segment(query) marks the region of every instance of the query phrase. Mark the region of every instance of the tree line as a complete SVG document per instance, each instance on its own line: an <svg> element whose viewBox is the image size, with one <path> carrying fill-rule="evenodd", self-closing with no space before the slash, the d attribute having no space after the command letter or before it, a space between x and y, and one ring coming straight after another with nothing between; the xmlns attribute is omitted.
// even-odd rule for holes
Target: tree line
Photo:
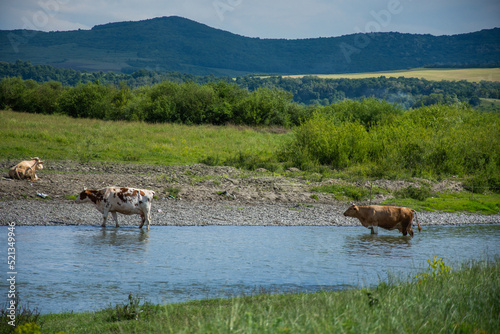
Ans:
<svg viewBox="0 0 500 334"><path fill-rule="evenodd" d="M0 83L0 108L33 113L50 114L62 114L77 118L93 118L107 120L143 121L154 123L170 122L170 123L223 125L229 123L251 125L275 125L288 127L294 125L298 125L309 108L293 103L291 93L279 89L259 88L251 92L238 86L234 83L218 82L210 82L202 85L191 82L177 83L166 81L150 86L144 86L134 89L129 88L126 84L112 85L105 85L98 82L86 83L68 87L54 81L39 83L33 80L23 80L15 76L14 78L4 78Z"/></svg>
<svg viewBox="0 0 500 334"><path fill-rule="evenodd" d="M416 78L391 78L384 77L360 79L325 79L313 76L308 76L301 78L294 78L278 76L265 77L253 76L245 76L234 79L229 77L203 76L198 76L176 72L167 72L151 71L143 69L130 74L118 74L110 72L82 72L69 69L62 69L47 65L33 65L29 62L18 61L14 63L0 63L0 79L10 77L19 77L25 80L31 79L39 83L54 81L59 81L64 87L97 82L104 85L125 86L133 89L145 86L152 86L167 81L178 83L193 82L201 85L220 82L233 83L251 92L261 88L284 90L292 94L294 102L307 105L329 105L347 99L354 99L361 100L365 98L372 97L399 104L406 109L435 104L452 104L458 102L465 102L475 107L479 105L481 98L500 99L500 83L488 81L475 82L461 81L432 81Z"/></svg>
<svg viewBox="0 0 500 334"><path fill-rule="evenodd" d="M279 77L266 77L266 78L246 76L237 78L235 83L250 90L258 87L279 88L292 93L294 97L294 101L298 103L328 105L347 99L361 99L372 97L399 104L406 109L435 104L448 104L458 102L464 102L476 107L480 102L480 98L500 99L500 83L488 81L475 82L461 81L431 81L421 78L388 77L383 76L376 78L352 79L325 79L314 76L306 76L301 78Z"/></svg>

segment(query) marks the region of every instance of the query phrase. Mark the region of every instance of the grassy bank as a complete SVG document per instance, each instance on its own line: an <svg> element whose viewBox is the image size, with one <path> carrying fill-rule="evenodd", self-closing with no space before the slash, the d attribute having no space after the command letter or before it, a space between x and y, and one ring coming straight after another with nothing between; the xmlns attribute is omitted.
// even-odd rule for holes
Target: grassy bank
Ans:
<svg viewBox="0 0 500 334"><path fill-rule="evenodd" d="M250 170L264 167L275 175L304 179L308 182L320 182L332 179L344 179L347 186L321 186L310 189L314 192L331 193L336 200L361 201L378 194L387 195L386 189L369 189L348 184L367 179L411 179L416 176L439 181L448 178L450 173L463 174L455 181L462 181L476 193L446 194L427 193L423 198L420 194L395 194L396 199L386 203L409 206L419 210L465 211L489 214L500 212L499 180L497 173L498 130L488 130L496 120L488 118L485 125L458 130L468 133L462 139L457 129L453 138L448 138L449 127L440 126L443 130L434 130L435 140L430 138L430 130L420 129L406 124L365 128L358 123L336 123L319 114L294 131L281 128L259 127L163 124L76 119L59 115L46 115L0 111L0 150L2 159L22 160L39 155L48 165L56 160L93 161L173 165L188 165L202 162L209 165L227 165ZM353 102L339 104L340 107L371 109L372 117L378 116L377 111L387 113L387 104L368 101L363 103ZM449 107L422 109L426 111L449 112ZM412 134L399 134L399 142L394 134L413 128ZM285 172L290 167L300 167L300 172ZM341 110L333 113L339 117L350 112ZM475 134L478 140L469 139L469 134ZM362 120L364 114L356 115L351 116ZM476 175L467 175L472 169ZM392 111L397 115L400 111L396 109Z"/></svg>
<svg viewBox="0 0 500 334"><path fill-rule="evenodd" d="M398 197L384 201L382 204L403 206L412 208L418 211L431 211L454 212L467 212L483 214L495 214L500 212L500 194L490 194L486 195L480 194L474 194L467 192L459 192L457 193L440 193L428 198L421 200L410 198L404 198Z"/></svg>
<svg viewBox="0 0 500 334"><path fill-rule="evenodd" d="M164 164L169 165L198 163L207 156L216 157L223 161L238 152L269 159L290 134L279 129L205 125L195 126L176 124L149 124L141 122L123 122L86 119L78 119L57 115L44 115L4 111L0 111L0 150L3 158L16 159L24 159L38 155L49 164L51 160L73 160L85 162L91 161L136 162L151 164Z"/></svg>
<svg viewBox="0 0 500 334"><path fill-rule="evenodd" d="M129 302L94 313L49 314L41 316L38 322L44 334L62 331L69 333L259 333L465 333L496 333L500 327L500 266L499 261L474 263L462 266L459 271L453 272L439 259L429 260L429 269L408 282L393 284L381 283L375 288L305 294L261 295L223 299L196 301L178 304L156 305L145 303L140 305L132 298Z"/></svg>

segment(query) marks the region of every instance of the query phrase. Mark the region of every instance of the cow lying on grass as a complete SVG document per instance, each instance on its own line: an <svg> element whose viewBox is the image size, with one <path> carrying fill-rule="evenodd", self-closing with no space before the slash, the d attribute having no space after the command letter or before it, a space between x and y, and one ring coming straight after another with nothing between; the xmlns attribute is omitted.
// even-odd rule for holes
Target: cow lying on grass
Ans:
<svg viewBox="0 0 500 334"><path fill-rule="evenodd" d="M38 176L36 175L36 171L43 169L43 162L40 158L36 157L29 161L23 161L9 169L9 176L13 179L18 179L20 180L25 179L29 179L33 181L39 180Z"/></svg>
<svg viewBox="0 0 500 334"><path fill-rule="evenodd" d="M397 229L405 236L408 234L413 237L412 221L414 216L415 216L419 231L421 231L421 227L416 216L416 211L409 208L389 206L370 205L368 206L356 206L354 204L344 212L344 216L354 217L359 219L362 225L370 229L371 229L371 234L378 234L378 227L380 227L388 230Z"/></svg>
<svg viewBox="0 0 500 334"><path fill-rule="evenodd" d="M118 227L117 212L127 215L138 214L141 216L141 223L139 227L141 229L146 221L147 225L147 229L150 230L150 223L151 219L150 215L151 205L155 192L150 190L135 189L133 188L108 187L97 190L90 190L86 189L80 193L76 199L76 203L81 203L92 202L103 215L103 222L101 226L105 228L108 213L111 212L117 228Z"/></svg>

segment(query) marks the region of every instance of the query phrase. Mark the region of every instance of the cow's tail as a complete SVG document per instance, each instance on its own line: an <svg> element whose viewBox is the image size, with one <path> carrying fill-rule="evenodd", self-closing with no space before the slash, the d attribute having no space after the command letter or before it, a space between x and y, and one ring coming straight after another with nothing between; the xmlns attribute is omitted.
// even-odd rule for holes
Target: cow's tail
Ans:
<svg viewBox="0 0 500 334"><path fill-rule="evenodd" d="M418 226L419 231L420 233L422 229L418 221L417 214L417 212L416 211L412 209L412 213L413 213Z"/></svg>

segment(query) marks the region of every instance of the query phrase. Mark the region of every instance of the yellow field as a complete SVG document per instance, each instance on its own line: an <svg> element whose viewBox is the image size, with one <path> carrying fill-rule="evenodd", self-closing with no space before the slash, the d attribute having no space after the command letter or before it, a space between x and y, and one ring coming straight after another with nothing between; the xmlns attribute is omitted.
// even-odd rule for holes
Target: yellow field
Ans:
<svg viewBox="0 0 500 334"><path fill-rule="evenodd" d="M314 75L323 78L337 79L341 78L358 79L384 76L387 77L404 77L423 78L428 80L439 81L444 80L455 81L464 80L474 82L478 82L482 80L500 82L500 68L481 68L459 69L426 69L421 68L417 69L383 72L354 73L350 74L326 74ZM290 77L296 78L306 76L304 75L291 75Z"/></svg>

